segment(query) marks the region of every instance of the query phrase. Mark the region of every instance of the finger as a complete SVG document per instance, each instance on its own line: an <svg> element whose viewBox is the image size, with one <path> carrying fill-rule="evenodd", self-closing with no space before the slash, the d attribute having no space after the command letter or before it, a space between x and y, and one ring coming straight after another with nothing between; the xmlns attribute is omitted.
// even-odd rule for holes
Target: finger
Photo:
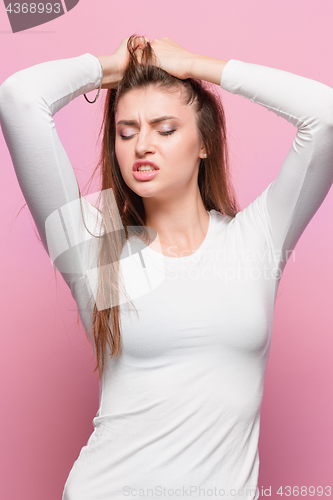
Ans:
<svg viewBox="0 0 333 500"><path fill-rule="evenodd" d="M134 39L134 46L135 48L139 46L144 46L146 42L147 39L143 36L139 37L138 37Z"/></svg>
<svg viewBox="0 0 333 500"><path fill-rule="evenodd" d="M149 38L145 37L140 37L140 41L138 42L138 46L143 48L144 47L149 43L150 43L150 42Z"/></svg>

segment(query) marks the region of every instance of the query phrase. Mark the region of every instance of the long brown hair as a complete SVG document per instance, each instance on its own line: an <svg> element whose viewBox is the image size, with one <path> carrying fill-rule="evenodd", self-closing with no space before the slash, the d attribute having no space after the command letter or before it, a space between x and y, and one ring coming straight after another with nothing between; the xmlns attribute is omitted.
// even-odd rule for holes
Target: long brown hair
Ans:
<svg viewBox="0 0 333 500"><path fill-rule="evenodd" d="M98 204L102 198L100 214L102 215L103 234L99 237L98 262L98 280L95 295L96 299L93 310L92 329L95 345L96 365L93 371L98 371L101 380L107 355L112 358L121 354L120 313L118 302L120 288L129 301L133 305L126 294L119 271L119 261L124 245L131 235L138 236L148 245L152 240L153 233L150 228L145 227L146 219L142 198L126 185L121 174L115 151L115 114L119 99L132 89L154 86L168 92L181 91L188 105L194 104L196 113L199 136L204 143L207 154L207 158L201 160L198 176L199 189L205 209L209 211L213 209L233 218L239 210L230 176L225 114L219 94L215 90L214 85L204 81L189 78L182 80L171 75L156 65L156 59L151 45L147 44L142 51L140 62L131 44L137 35L133 35L128 39L129 64L117 89L109 89L106 95L99 137L102 133L102 145L99 160L90 178L90 184L97 171L101 173L101 189ZM80 203L82 196L79 188Z"/></svg>
<svg viewBox="0 0 333 500"><path fill-rule="evenodd" d="M154 86L163 91L181 91L186 98L186 104L195 104L199 135L206 148L207 158L201 161L198 176L198 184L204 207L209 211L213 209L223 214L234 217L239 210L230 177L225 114L220 97L213 89L213 85L203 81L189 78L182 80L171 75L156 65L156 59L150 43L142 49L140 62L131 43L137 35L133 35L128 39L129 64L117 89L109 89L106 96L100 134L103 132L100 159L92 175L101 167L101 193L112 190L117 207L116 211L109 196L104 197L103 214L106 230L102 238L99 256L99 293L100 303L117 305L101 308L94 305L92 328L95 342L96 364L94 371L99 370L99 379L103 374L107 345L110 351L110 359L121 354L120 310L116 300L120 281L119 266L105 264L118 263L122 249L129 236L128 226L139 228L136 235L141 235L148 242L152 240L145 227L146 218L142 198L130 189L125 183L121 174L115 151L115 138L116 134L115 115L119 99L132 89ZM104 297L110 293L112 298Z"/></svg>

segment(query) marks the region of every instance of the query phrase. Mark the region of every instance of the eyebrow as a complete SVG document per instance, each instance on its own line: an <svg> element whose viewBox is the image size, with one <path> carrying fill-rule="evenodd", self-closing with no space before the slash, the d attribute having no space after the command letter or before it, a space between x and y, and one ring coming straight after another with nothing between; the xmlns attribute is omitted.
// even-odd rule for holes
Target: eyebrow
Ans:
<svg viewBox="0 0 333 500"><path fill-rule="evenodd" d="M180 119L174 116L160 116L162 117L155 118L151 120L147 123L152 124L153 124L168 120L175 119L179 120ZM138 125L138 122L134 120L121 120L117 122L117 125Z"/></svg>

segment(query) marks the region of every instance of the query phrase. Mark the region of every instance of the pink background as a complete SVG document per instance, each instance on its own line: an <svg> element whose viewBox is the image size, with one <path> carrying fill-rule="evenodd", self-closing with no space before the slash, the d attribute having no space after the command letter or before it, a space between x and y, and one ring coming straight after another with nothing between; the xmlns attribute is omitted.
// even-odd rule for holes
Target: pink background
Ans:
<svg viewBox="0 0 333 500"><path fill-rule="evenodd" d="M65 482L73 464L92 431L92 420L98 408L98 377L92 373L94 365L91 346L86 339L82 324L76 325L76 305L60 274L56 280L48 257L35 235L31 218L27 207L13 220L24 202L2 134L0 134L1 180L1 331L0 497L7 500L60 500ZM80 0L79 4L67 14L39 27L13 34L2 2L0 6L1 83L14 72L43 61L77 56L89 52L97 56L113 53L122 39L134 33L146 35L151 39L167 36L194 52L225 60L235 59L283 69L333 86L332 46L333 6L332 1L286 0L204 0L133 1ZM272 347L266 377L261 419L259 487L271 488L271 498L282 498L276 492L280 486L333 486L333 406L332 399L333 377L333 263L333 198L331 190L300 239L295 250L295 261L289 260L280 284L275 310ZM245 207L261 193L276 176L296 134L296 128L260 106L220 89L227 115L227 123L234 180L241 208ZM98 152L97 136L101 117L102 99L90 106L81 95L55 116L58 133L75 169L81 188L85 184L97 160Z"/></svg>

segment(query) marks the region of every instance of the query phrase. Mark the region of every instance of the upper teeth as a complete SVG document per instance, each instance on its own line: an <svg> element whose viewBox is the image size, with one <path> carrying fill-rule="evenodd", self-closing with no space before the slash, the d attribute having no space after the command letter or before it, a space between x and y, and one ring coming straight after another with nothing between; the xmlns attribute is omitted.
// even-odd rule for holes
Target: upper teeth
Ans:
<svg viewBox="0 0 333 500"><path fill-rule="evenodd" d="M148 165L143 165L139 166L137 170L155 170L152 166Z"/></svg>

